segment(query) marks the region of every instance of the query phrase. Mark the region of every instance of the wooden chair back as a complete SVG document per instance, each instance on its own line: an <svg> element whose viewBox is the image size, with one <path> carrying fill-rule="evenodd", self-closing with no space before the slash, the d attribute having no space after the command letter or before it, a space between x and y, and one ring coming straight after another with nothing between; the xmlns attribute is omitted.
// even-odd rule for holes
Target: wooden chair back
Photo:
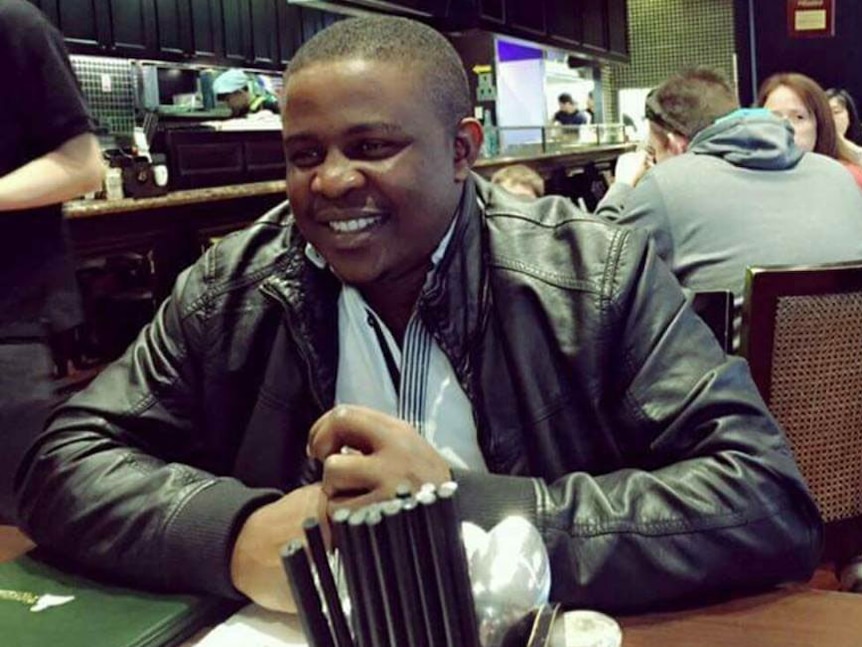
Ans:
<svg viewBox="0 0 862 647"><path fill-rule="evenodd" d="M862 549L862 353L862 262L824 266L748 267L743 308L740 352L748 359L754 380L773 414L786 432L800 468L827 526L827 557L846 558Z"/></svg>

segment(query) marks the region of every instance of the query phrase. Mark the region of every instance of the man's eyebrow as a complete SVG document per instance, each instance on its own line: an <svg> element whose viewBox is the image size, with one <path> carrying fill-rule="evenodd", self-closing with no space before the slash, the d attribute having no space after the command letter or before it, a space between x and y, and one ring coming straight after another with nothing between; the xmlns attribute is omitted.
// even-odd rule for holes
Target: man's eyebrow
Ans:
<svg viewBox="0 0 862 647"><path fill-rule="evenodd" d="M355 136L373 133L394 136L403 136L406 134L399 125L389 122L379 121L359 124L352 126L345 131L345 136ZM314 143L320 140L312 134L300 132L283 138L284 146Z"/></svg>
<svg viewBox="0 0 862 647"><path fill-rule="evenodd" d="M380 121L361 124L353 126L346 131L347 135L356 135L365 134L370 132L394 135L403 135L404 131L396 124L389 122Z"/></svg>
<svg viewBox="0 0 862 647"><path fill-rule="evenodd" d="M283 142L284 146L308 144L314 143L318 140L311 135L306 133L301 133L293 135L287 137L283 137Z"/></svg>

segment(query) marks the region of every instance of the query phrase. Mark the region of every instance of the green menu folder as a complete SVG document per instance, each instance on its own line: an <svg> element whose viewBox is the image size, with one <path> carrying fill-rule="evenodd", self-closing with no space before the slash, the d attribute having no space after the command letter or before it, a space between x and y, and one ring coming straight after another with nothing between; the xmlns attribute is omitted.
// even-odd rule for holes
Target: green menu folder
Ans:
<svg viewBox="0 0 862 647"><path fill-rule="evenodd" d="M168 647L178 644L204 626L217 622L236 608L235 604L214 598L189 595L170 595L156 594L102 584L79 575L61 571L26 554L11 562L0 563L0 645L7 647Z"/></svg>

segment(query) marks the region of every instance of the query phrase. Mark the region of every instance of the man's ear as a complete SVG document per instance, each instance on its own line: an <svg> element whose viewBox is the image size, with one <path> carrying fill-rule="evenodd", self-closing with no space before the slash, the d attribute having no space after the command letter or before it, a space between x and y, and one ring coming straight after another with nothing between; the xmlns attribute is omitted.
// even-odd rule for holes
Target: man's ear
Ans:
<svg viewBox="0 0 862 647"><path fill-rule="evenodd" d="M688 138L680 134L673 132L668 132L668 148L673 155L679 155L684 153L687 151L689 144Z"/></svg>
<svg viewBox="0 0 862 647"><path fill-rule="evenodd" d="M481 123L474 118L465 118L459 123L454 142L454 161L455 179L460 182L465 181L469 175L470 170L478 157L483 140L483 132Z"/></svg>

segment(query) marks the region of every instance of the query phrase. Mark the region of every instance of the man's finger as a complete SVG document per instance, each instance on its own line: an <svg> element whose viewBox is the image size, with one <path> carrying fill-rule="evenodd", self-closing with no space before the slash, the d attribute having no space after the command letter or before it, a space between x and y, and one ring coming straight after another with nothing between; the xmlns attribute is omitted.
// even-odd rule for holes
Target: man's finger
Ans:
<svg viewBox="0 0 862 647"><path fill-rule="evenodd" d="M329 498L341 496L346 493L365 492L375 489L379 484L382 475L378 460L373 457L360 454L334 454L327 457L323 462L323 474L321 483L324 494Z"/></svg>
<svg viewBox="0 0 862 647"><path fill-rule="evenodd" d="M394 427L406 425L402 421L370 408L353 405L339 405L322 416L315 422L309 434L308 449L309 455L322 461L328 456L339 453L343 447L349 447L367 454L372 453L386 443L386 438Z"/></svg>

